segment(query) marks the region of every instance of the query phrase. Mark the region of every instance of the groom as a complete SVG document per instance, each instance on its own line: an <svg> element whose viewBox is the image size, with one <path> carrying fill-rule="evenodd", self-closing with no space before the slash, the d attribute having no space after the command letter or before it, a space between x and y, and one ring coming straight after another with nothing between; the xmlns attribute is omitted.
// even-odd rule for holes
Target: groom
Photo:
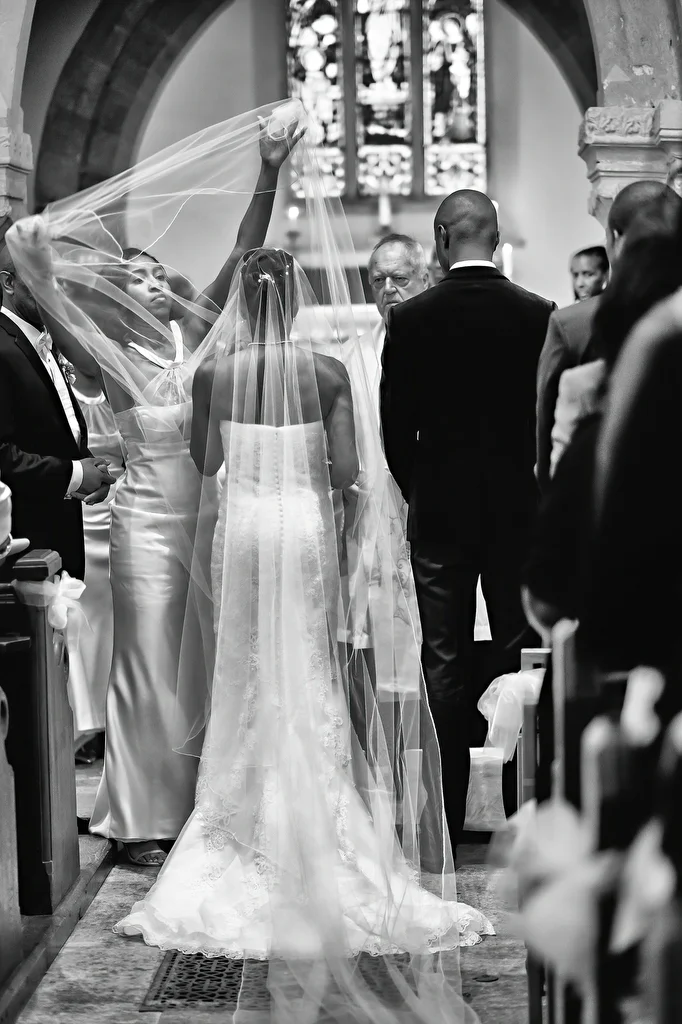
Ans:
<svg viewBox="0 0 682 1024"><path fill-rule="evenodd" d="M515 669L525 621L520 598L520 579L529 528L536 508L535 459L535 384L537 364L554 304L511 283L496 269L492 258L499 241L496 209L487 195L464 189L447 197L435 217L435 244L444 279L430 290L395 307L389 313L381 387L382 424L387 462L410 507L408 530L423 633L422 661L429 700L441 750L445 807L453 849L462 838L470 767L471 727L476 693L472 692L476 588L479 575L489 614L497 674Z"/></svg>
<svg viewBox="0 0 682 1024"><path fill-rule="evenodd" d="M0 247L0 294L3 298L0 313L0 475L13 492L12 533L18 537L28 537L32 548L54 549L60 554L63 568L72 576L83 579L85 566L81 502L95 503L105 499L112 481L105 459L94 459L88 449L86 425L63 368L42 323L40 311L30 291L18 273L7 246Z"/></svg>

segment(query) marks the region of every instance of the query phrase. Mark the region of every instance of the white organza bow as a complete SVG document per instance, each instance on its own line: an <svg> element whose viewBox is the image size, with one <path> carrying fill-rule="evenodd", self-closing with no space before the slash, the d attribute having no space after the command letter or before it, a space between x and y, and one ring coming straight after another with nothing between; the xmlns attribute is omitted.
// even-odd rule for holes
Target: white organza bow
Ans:
<svg viewBox="0 0 682 1024"><path fill-rule="evenodd" d="M83 581L73 578L65 571L54 581L27 582L13 581L12 586L26 604L35 607L46 607L48 621L52 628L60 631L87 623L82 607L79 602L86 586Z"/></svg>
<svg viewBox="0 0 682 1024"><path fill-rule="evenodd" d="M495 679L482 695L478 703L478 709L490 725L484 746L503 749L503 761L508 762L514 754L523 722L524 706L537 703L544 676L544 669L533 669L515 673L506 674Z"/></svg>
<svg viewBox="0 0 682 1024"><path fill-rule="evenodd" d="M510 835L506 842L505 856L501 857L502 848L498 843L497 860L506 860L506 870L503 874L500 893L508 906L513 898L519 899L521 906L516 919L518 931L533 952L555 968L561 975L583 985L589 982L597 933L597 906L600 895L614 883L621 860L619 855L611 852L595 853L587 826L572 806L562 801L553 800L540 806L528 802L510 822Z"/></svg>

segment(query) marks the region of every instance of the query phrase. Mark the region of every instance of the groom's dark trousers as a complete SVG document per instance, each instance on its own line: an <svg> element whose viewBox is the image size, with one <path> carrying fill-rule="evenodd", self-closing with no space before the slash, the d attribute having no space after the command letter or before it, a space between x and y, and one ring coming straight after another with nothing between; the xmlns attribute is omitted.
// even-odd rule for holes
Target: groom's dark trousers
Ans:
<svg viewBox="0 0 682 1024"><path fill-rule="evenodd" d="M383 436L388 465L410 507L409 534L423 634L422 660L429 701L440 745L446 815L453 846L458 845L464 825L473 719L478 692L474 686L474 630L477 580L480 574L493 640L486 670L487 682L503 672L516 670L526 625L520 601L521 570L536 509L537 493L534 475L535 443L536 370L553 304L514 285L491 265L457 266L437 286L391 310L384 349L381 400Z"/></svg>

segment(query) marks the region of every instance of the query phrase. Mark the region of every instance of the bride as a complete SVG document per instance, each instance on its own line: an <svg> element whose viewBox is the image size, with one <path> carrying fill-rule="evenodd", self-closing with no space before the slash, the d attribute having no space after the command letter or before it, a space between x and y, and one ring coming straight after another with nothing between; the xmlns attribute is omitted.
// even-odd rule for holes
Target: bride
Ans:
<svg viewBox="0 0 682 1024"><path fill-rule="evenodd" d="M162 948L249 960L273 959L291 964L399 954L422 958L479 941L479 933L493 931L481 914L444 896L441 877L432 875L430 892L419 856L419 828L408 776L409 753L384 778L380 761L391 745L388 723L410 740L409 717L418 711L395 700L391 716L366 693L367 734L359 737L348 713L349 670L336 639L341 626L340 570L332 491L353 487L360 476L359 448L363 448L348 371L341 360L315 346L299 317L309 292L299 266L283 250L257 249L244 257L223 322L216 323L217 355L195 373L191 455L206 478L226 469L211 563L217 641L210 713L201 760L195 808L151 891L115 929ZM314 995L328 1013L328 1000L342 999L347 1020L357 1020L369 994L359 980L329 972L336 985ZM414 1019L432 1020L436 1003L418 985L402 996ZM450 856L441 819L430 838L437 839L440 864ZM434 813L433 806L422 815L425 827ZM423 795L441 803L439 791ZM422 739L431 723L422 721Z"/></svg>
<svg viewBox="0 0 682 1024"><path fill-rule="evenodd" d="M461 996L457 950L493 932L483 915L457 901L454 866L444 813L438 747L421 674L417 605L402 524L400 494L386 469L372 397L354 325L350 294L362 294L350 238L340 205L328 200L314 154L313 125L294 153L299 186L305 191L307 242L325 305L319 305L298 264L282 249L256 249L243 256L227 302L201 346L176 374L192 390L191 456L204 481L188 572L191 580L182 644L185 651L177 687L177 751L201 754L194 809L149 892L115 928L120 935L141 937L158 947L241 961L242 1004L227 1019L237 1021L248 1006L247 977L255 974L268 991L270 1024L397 1024L462 1024L476 1019ZM187 215L189 164L185 155L185 173L170 201L168 183L149 188L150 168L145 169L147 192L173 227ZM59 274L80 280L81 271L62 246ZM225 481L215 514L215 474L224 467ZM93 343L93 318L80 326L83 344ZM141 248L157 236L150 230L135 237ZM301 113L278 111L274 120L301 119ZM205 659L196 659L198 620ZM213 129L213 139L230 134L230 125ZM374 657L362 657L368 643Z"/></svg>

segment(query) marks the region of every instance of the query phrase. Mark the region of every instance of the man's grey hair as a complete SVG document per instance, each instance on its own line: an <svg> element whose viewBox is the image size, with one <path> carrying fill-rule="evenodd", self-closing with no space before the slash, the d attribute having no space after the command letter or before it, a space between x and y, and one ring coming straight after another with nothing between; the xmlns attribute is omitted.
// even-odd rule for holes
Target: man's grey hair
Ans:
<svg viewBox="0 0 682 1024"><path fill-rule="evenodd" d="M374 247L370 255L367 268L371 268L374 259L377 253L384 247L388 245L399 244L405 247L410 262L418 274L425 275L428 273L428 266L425 252L421 244L415 239L405 234L395 233L391 233L380 240Z"/></svg>

